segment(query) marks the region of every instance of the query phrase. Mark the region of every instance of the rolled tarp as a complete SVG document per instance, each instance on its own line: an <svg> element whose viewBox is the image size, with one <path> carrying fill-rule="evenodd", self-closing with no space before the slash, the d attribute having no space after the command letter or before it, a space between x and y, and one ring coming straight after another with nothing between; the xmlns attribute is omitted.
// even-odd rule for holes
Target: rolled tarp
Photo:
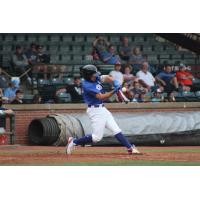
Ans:
<svg viewBox="0 0 200 200"><path fill-rule="evenodd" d="M116 121L125 134L131 142L137 145L200 145L200 112L162 112L140 113L126 113L121 112L115 113L113 115ZM66 145L66 142L69 136L71 136L79 138L86 134L91 134L92 132L91 123L87 115L82 113L78 114L73 114L68 115L64 114L52 114L46 118L53 118L57 123L57 139L54 135L54 140L52 140L51 145L57 145L59 146ZM119 145L118 141L114 138L109 130L105 129L105 135L104 139L100 142L92 145L101 145L105 146L114 145ZM34 134L33 125L29 127L29 136ZM31 143L34 144L30 136L29 138ZM43 129L44 133L49 131ZM46 145L50 145L49 141ZM40 145L39 143L36 144Z"/></svg>

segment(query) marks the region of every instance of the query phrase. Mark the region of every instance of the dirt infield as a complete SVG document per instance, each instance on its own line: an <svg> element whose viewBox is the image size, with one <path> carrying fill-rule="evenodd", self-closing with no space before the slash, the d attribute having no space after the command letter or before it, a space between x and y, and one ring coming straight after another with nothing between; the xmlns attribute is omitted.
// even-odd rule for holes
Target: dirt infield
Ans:
<svg viewBox="0 0 200 200"><path fill-rule="evenodd" d="M128 165L132 166L137 165L141 166L162 165L166 166L171 165L176 165L180 166L185 165L196 165L200 166L200 147L139 147L139 149L144 155L128 155L123 147L77 147L73 155L67 156L65 153L65 147L45 147L39 146L1 145L0 148L0 165L46 165L44 166L53 165L68 165L77 166L82 165L84 166L93 165L97 166L102 165L110 165L112 166L117 165L121 166L124 165Z"/></svg>

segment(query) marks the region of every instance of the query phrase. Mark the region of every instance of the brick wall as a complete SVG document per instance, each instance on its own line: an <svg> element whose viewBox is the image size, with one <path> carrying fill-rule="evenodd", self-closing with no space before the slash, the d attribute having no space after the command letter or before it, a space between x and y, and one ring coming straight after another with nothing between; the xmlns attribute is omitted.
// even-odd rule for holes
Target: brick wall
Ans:
<svg viewBox="0 0 200 200"><path fill-rule="evenodd" d="M28 127L31 121L36 118L42 118L50 114L55 113L64 113L68 114L73 113L84 113L85 111L85 106L81 104L71 105L61 105L56 104L58 105L51 105L50 107L46 105L18 105L12 106L13 110L15 110L16 122L16 144L28 144ZM182 105L181 103L169 104L165 103L163 104L156 105L150 104L138 104L140 105L130 104L126 105L122 104L110 104L107 106L111 112L163 112L192 111L200 111L200 104L186 104Z"/></svg>

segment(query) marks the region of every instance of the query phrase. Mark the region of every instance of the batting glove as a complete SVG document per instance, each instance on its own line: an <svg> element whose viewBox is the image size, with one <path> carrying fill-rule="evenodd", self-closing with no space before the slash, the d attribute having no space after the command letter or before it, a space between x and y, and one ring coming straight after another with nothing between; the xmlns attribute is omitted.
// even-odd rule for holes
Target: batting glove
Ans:
<svg viewBox="0 0 200 200"><path fill-rule="evenodd" d="M113 84L114 88L120 87L122 85L118 82L120 81L114 80Z"/></svg>

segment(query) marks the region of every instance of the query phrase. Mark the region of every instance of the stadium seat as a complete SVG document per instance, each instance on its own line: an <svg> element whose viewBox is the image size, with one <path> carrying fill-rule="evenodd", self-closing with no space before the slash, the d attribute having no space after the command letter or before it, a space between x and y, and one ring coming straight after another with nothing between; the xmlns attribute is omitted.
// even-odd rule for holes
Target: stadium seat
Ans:
<svg viewBox="0 0 200 200"><path fill-rule="evenodd" d="M59 43L60 41L60 35L58 34L53 34L49 36L50 42L53 43Z"/></svg>
<svg viewBox="0 0 200 200"><path fill-rule="evenodd" d="M51 62L50 60L51 64L55 64L59 63L59 55L55 54L50 54Z"/></svg>
<svg viewBox="0 0 200 200"><path fill-rule="evenodd" d="M68 93L60 93L58 96L58 103L67 103L71 102L71 95Z"/></svg>
<svg viewBox="0 0 200 200"><path fill-rule="evenodd" d="M33 100L34 95L28 94L24 94L23 101L23 103L27 104L31 104Z"/></svg>
<svg viewBox="0 0 200 200"><path fill-rule="evenodd" d="M85 41L85 36L81 35L77 35L76 37L75 35L75 42L77 42L82 43L80 42L84 43Z"/></svg>
<svg viewBox="0 0 200 200"><path fill-rule="evenodd" d="M64 34L62 37L62 41L65 42L73 42L72 36L70 35Z"/></svg>
<svg viewBox="0 0 200 200"><path fill-rule="evenodd" d="M75 46L75 44L72 48L72 53L76 54L80 54L82 51L82 47L80 46Z"/></svg>
<svg viewBox="0 0 200 200"><path fill-rule="evenodd" d="M51 53L56 54L58 51L58 47L60 46L55 45L51 45L50 47L49 45L49 50L48 50L51 55Z"/></svg>
<svg viewBox="0 0 200 200"><path fill-rule="evenodd" d="M101 74L106 75L104 74L109 74L113 69L114 71L114 65L99 65L97 66L99 70L101 73Z"/></svg>
<svg viewBox="0 0 200 200"><path fill-rule="evenodd" d="M13 42L14 40L14 36L11 34L5 34L4 41L5 42Z"/></svg>
<svg viewBox="0 0 200 200"><path fill-rule="evenodd" d="M52 84L55 85L59 85L63 84L63 81L59 79L55 78L54 77L51 81Z"/></svg>
<svg viewBox="0 0 200 200"><path fill-rule="evenodd" d="M40 34L38 38L38 42L42 45L43 45L48 42L48 36L45 34Z"/></svg>
<svg viewBox="0 0 200 200"><path fill-rule="evenodd" d="M91 43L92 45L92 43L96 38L96 36L92 34L93 35L90 34L86 36L86 41L87 43Z"/></svg>
<svg viewBox="0 0 200 200"><path fill-rule="evenodd" d="M62 45L62 47L61 45L59 49L61 53L65 53L70 51L70 47L65 45Z"/></svg>
<svg viewBox="0 0 200 200"><path fill-rule="evenodd" d="M19 44L26 42L27 37L25 36L27 35L21 34L17 34L16 37L16 42Z"/></svg>
<svg viewBox="0 0 200 200"><path fill-rule="evenodd" d="M39 79L38 82L38 87L41 87L45 85L50 85L50 81L48 80L43 79Z"/></svg>
<svg viewBox="0 0 200 200"><path fill-rule="evenodd" d="M63 54L62 56L61 54L61 58L60 63L67 64L71 61L71 55L67 55Z"/></svg>
<svg viewBox="0 0 200 200"><path fill-rule="evenodd" d="M37 42L37 35L33 34L28 34L27 37L27 41L29 45L29 47L32 42L38 43Z"/></svg>
<svg viewBox="0 0 200 200"><path fill-rule="evenodd" d="M64 78L64 83L67 84L72 84L73 83L73 79L68 77L69 78Z"/></svg>

